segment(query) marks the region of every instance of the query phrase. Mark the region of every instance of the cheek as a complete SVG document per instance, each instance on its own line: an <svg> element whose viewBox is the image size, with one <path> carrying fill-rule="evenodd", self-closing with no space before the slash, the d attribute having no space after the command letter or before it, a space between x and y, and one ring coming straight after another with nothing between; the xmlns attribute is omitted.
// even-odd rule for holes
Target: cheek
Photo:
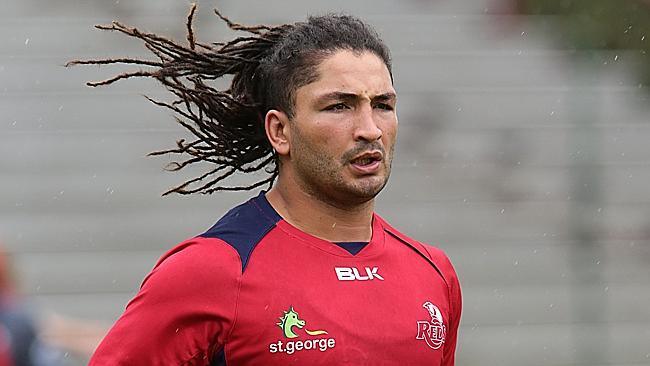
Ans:
<svg viewBox="0 0 650 366"><path fill-rule="evenodd" d="M325 121L322 120L315 122L312 132L315 139L320 145L324 145L329 150L336 147L338 145L345 145L345 140L350 133L348 124L350 123L344 120L329 119Z"/></svg>
<svg viewBox="0 0 650 366"><path fill-rule="evenodd" d="M382 131L382 140L384 140L384 143L394 143L397 133L398 127L398 123L397 118L388 118L384 119L379 127Z"/></svg>

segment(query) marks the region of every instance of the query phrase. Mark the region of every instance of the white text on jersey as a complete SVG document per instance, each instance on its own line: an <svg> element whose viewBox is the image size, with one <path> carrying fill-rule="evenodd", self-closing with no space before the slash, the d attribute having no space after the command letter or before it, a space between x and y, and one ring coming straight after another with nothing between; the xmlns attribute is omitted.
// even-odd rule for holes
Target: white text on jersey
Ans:
<svg viewBox="0 0 650 366"><path fill-rule="evenodd" d="M338 280L343 281L352 281L356 280L361 281L366 281L376 279L383 281L385 279L380 275L378 273L378 267L365 267L365 275L361 275L358 269L354 267L335 267L335 269Z"/></svg>

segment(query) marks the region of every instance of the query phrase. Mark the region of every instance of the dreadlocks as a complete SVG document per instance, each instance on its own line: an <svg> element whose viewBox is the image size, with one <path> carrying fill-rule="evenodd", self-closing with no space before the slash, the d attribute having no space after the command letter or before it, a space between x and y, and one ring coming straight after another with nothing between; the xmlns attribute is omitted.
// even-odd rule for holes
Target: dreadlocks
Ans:
<svg viewBox="0 0 650 366"><path fill-rule="evenodd" d="M107 25L96 25L97 29L117 31L143 41L146 48L158 57L159 61L124 58L69 61L66 66L81 64L132 64L150 67L154 69L126 72L102 81L88 82L88 86L99 86L134 77L152 77L162 83L176 98L172 103L146 98L155 104L172 110L178 122L194 135L194 141L177 140L176 148L152 152L148 155L181 154L185 160L170 163L165 169L175 171L196 163L213 163L213 167L206 172L167 191L163 195L171 193L188 194L197 193L210 194L217 191L249 190L267 184L271 187L279 172L279 159L267 139L264 127L264 119L267 111L274 108L283 111L292 118L295 90L318 79L317 67L321 60L333 51L342 49L373 52L382 59L390 71L391 67L390 56L387 48L372 29L356 18L345 15L329 15L309 18L307 22L270 26L263 25L247 26L233 22L215 10L216 15L226 23L231 30L249 33L226 43L201 43L196 41L192 27L197 4L193 4L187 18L187 47L155 34L145 33L117 22ZM221 183L236 172L249 173L264 170L269 176L247 186L228 186ZM229 89L219 90L211 85L213 80L232 74L232 81Z"/></svg>

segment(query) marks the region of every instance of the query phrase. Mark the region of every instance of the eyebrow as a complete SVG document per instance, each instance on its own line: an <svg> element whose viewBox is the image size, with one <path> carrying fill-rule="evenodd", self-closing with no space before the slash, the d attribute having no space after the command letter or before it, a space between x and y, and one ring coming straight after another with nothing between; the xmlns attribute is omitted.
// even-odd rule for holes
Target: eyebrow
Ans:
<svg viewBox="0 0 650 366"><path fill-rule="evenodd" d="M356 101L359 99L361 99L358 94L343 92L331 92L323 95L317 98L318 102L323 102L329 100L339 100ZM387 92L382 94L377 95L370 99L373 101L378 101L376 100L382 101L395 100L397 97L396 93L392 92Z"/></svg>

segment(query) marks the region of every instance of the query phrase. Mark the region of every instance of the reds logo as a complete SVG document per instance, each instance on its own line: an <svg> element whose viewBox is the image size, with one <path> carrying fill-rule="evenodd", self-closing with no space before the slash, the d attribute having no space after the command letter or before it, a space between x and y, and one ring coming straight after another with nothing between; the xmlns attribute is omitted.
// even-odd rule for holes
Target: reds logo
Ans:
<svg viewBox="0 0 650 366"><path fill-rule="evenodd" d="M424 339L428 346L433 349L439 349L445 341L446 332L446 328L444 324L442 314L438 308L430 302L428 301L423 304L423 306L429 313L431 317L431 321L417 321L417 334L416 339L420 340Z"/></svg>

